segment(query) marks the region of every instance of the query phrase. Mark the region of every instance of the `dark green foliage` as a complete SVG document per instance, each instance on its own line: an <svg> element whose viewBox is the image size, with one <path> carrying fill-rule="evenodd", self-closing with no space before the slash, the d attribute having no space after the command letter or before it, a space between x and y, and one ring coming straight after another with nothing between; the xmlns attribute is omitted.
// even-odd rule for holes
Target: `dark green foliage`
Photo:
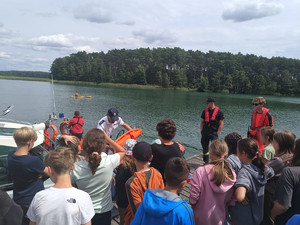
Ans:
<svg viewBox="0 0 300 225"><path fill-rule="evenodd" d="M50 73L46 72L30 71L0 71L0 76L7 76L24 77L40 78L44 78L49 79L50 77Z"/></svg>
<svg viewBox="0 0 300 225"><path fill-rule="evenodd" d="M159 48L155 49L143 48L133 50L117 49L106 52L93 53L79 52L63 58L58 58L53 61L51 68L51 72L56 80L60 80L102 82L109 82L133 84L146 84L162 86L164 88L172 87L177 88L185 87L195 89L202 92L207 91L229 93L264 94L300 95L300 60L275 57L269 59L261 56L236 54L210 51L206 53L199 51L186 50L179 48Z"/></svg>

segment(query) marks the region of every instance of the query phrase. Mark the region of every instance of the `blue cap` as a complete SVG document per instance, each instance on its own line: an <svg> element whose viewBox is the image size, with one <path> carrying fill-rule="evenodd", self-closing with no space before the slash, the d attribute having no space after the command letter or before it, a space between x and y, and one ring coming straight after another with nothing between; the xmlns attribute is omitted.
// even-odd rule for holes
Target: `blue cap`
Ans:
<svg viewBox="0 0 300 225"><path fill-rule="evenodd" d="M118 111L116 108L112 108L108 110L108 114L111 120L114 122L119 120Z"/></svg>

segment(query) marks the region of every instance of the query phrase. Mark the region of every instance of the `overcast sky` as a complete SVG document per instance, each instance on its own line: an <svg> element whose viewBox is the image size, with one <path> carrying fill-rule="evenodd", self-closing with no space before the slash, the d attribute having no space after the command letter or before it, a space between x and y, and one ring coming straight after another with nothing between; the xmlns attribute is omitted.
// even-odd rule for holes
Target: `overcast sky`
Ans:
<svg viewBox="0 0 300 225"><path fill-rule="evenodd" d="M199 50L205 52L210 50L226 52L261 55L266 57L281 56L300 59L300 0L214 0L210 1L196 0L109 0L26 0L1 0L0 11L0 70L22 70L49 71L53 60L58 57L63 57L79 51L96 52L122 48L131 49L143 47L178 47L188 50Z"/></svg>

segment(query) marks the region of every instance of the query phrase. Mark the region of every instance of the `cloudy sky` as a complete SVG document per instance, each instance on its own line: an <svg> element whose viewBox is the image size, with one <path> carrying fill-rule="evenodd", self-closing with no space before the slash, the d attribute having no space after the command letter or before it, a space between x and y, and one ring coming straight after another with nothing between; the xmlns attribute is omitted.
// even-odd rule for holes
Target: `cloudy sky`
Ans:
<svg viewBox="0 0 300 225"><path fill-rule="evenodd" d="M22 70L49 71L53 60L58 57L63 57L79 51L96 52L124 48L133 49L143 47L178 47L206 52L210 50L226 52L261 55L266 57L281 56L300 59L300 0L214 0L210 1L196 0L109 0L9 0L1 0L0 13L0 70Z"/></svg>

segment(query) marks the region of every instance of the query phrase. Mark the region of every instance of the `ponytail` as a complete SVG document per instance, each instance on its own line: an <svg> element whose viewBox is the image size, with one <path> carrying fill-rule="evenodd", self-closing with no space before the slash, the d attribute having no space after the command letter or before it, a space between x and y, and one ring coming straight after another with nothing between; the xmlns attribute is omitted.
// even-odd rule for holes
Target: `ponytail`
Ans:
<svg viewBox="0 0 300 225"><path fill-rule="evenodd" d="M221 140L222 139L217 139L212 142L210 146L210 150L212 154L219 158L209 163L213 165L212 171L213 169L213 179L210 180L215 183L218 187L219 186L225 182L225 179L232 180L234 179L234 175L231 168L230 164L225 160L228 154L228 147L225 141Z"/></svg>
<svg viewBox="0 0 300 225"><path fill-rule="evenodd" d="M265 165L262 158L259 154L259 149L258 145L255 140L254 140L250 138L242 138L238 143L238 151L242 153L243 152L245 152L247 156L248 160L249 159L253 161L251 163L261 170L261 175L264 175L265 173Z"/></svg>
<svg viewBox="0 0 300 225"><path fill-rule="evenodd" d="M230 165L224 158L220 158L211 162L210 164L214 165L213 168L213 179L210 180L215 183L215 185L219 186L225 182L225 179L232 180L234 179L234 176Z"/></svg>
<svg viewBox="0 0 300 225"><path fill-rule="evenodd" d="M83 148L84 152L88 159L89 166L91 170L93 175L94 175L101 161L101 154L105 149L106 144L104 132L96 128L92 128L94 129L89 130L84 137L83 142Z"/></svg>
<svg viewBox="0 0 300 225"><path fill-rule="evenodd" d="M97 169L100 164L101 160L101 157L99 153L98 152L94 152L88 156L89 160L89 166L91 170L93 175L94 175Z"/></svg>

